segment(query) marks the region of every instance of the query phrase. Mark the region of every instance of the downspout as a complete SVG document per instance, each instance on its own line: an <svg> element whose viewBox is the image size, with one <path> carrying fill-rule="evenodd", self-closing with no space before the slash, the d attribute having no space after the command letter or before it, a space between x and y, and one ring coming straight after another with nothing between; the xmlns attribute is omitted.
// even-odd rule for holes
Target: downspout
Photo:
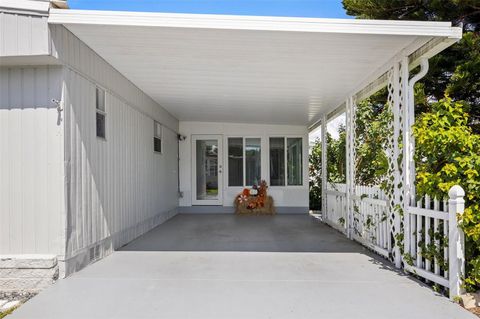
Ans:
<svg viewBox="0 0 480 319"><path fill-rule="evenodd" d="M410 129L414 125L415 119L415 109L414 88L415 84L424 77L427 73L429 69L429 63L428 58L422 58L420 62L420 71L409 80L408 85L408 115L408 126ZM410 194L412 199L416 198L415 180L416 176L415 164L414 160L415 140L413 136L412 132L410 132L410 142L408 155L408 160L410 163Z"/></svg>

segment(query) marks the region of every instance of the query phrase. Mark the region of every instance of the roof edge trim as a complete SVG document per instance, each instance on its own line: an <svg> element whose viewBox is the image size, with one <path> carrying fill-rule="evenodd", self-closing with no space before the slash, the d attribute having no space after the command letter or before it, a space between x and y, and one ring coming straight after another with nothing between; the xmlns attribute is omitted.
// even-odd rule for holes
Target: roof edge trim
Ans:
<svg viewBox="0 0 480 319"><path fill-rule="evenodd" d="M50 5L50 0L2 0L0 3L0 12L4 12L20 14L37 15L47 16L49 11Z"/></svg>
<svg viewBox="0 0 480 319"><path fill-rule="evenodd" d="M217 15L195 14L155 13L116 11L74 10L51 9L48 22L52 24L100 25L121 26L193 28L216 29L228 29L260 31L314 32L326 33L370 34L385 35L399 35L432 36L455 38L461 37L461 28L451 26L450 22L399 21L387 20L333 19L252 16Z"/></svg>

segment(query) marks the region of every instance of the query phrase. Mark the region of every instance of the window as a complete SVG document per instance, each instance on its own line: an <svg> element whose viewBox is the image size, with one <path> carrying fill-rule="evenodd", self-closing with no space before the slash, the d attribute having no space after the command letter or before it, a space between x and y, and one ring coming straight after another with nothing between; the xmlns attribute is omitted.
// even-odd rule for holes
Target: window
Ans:
<svg viewBox="0 0 480 319"><path fill-rule="evenodd" d="M270 182L271 186L285 186L285 138L281 137L270 138Z"/></svg>
<svg viewBox="0 0 480 319"><path fill-rule="evenodd" d="M283 186L287 185L290 186L303 185L303 161L302 138L271 137L269 140L270 168L270 182L271 186ZM287 176L284 175L286 171Z"/></svg>
<svg viewBox="0 0 480 319"><path fill-rule="evenodd" d="M228 138L228 186L244 186L243 179L243 138Z"/></svg>
<svg viewBox="0 0 480 319"><path fill-rule="evenodd" d="M161 153L162 153L162 129L163 129L161 124L158 122L154 121L154 135L153 142L154 152Z"/></svg>
<svg viewBox="0 0 480 319"><path fill-rule="evenodd" d="M97 86L96 91L96 136L102 138L106 139L106 120L105 99L105 91Z"/></svg>
<svg viewBox="0 0 480 319"><path fill-rule="evenodd" d="M288 185L302 185L302 178L303 180L302 171L302 138L287 138L287 182Z"/></svg>
<svg viewBox="0 0 480 319"><path fill-rule="evenodd" d="M251 186L255 184L259 184L261 180L261 138L254 138L232 137L228 139L228 186Z"/></svg>
<svg viewBox="0 0 480 319"><path fill-rule="evenodd" d="M257 186L261 179L261 138L245 138L245 168L246 172L245 185L250 186L256 184Z"/></svg>

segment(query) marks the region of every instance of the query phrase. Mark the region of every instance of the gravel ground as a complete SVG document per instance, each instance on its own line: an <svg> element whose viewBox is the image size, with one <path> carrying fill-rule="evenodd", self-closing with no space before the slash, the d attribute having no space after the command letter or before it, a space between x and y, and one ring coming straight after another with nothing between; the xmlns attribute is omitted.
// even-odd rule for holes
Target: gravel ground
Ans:
<svg viewBox="0 0 480 319"><path fill-rule="evenodd" d="M0 292L0 300L6 300L10 301L19 300L23 303L30 299L34 296L36 295L36 293L28 292Z"/></svg>

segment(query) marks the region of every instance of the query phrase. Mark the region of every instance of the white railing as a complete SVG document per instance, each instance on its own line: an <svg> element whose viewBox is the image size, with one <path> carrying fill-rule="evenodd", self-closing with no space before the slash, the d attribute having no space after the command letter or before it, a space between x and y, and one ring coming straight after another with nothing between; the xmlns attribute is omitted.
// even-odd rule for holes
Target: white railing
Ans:
<svg viewBox="0 0 480 319"><path fill-rule="evenodd" d="M379 187L361 186L356 186L355 190L353 209L354 207L352 226L353 230L352 237L356 240L385 257L388 258L390 254L392 246L391 235L388 217L387 199L386 195Z"/></svg>
<svg viewBox="0 0 480 319"><path fill-rule="evenodd" d="M408 207L403 219L408 219L410 231L405 233L405 250L403 256L405 269L430 281L449 289L451 298L461 293L461 281L464 274L464 244L463 234L457 223L457 214L464 214L464 190L458 186L453 186L449 193L450 200L432 199L427 195L415 204Z"/></svg>
<svg viewBox="0 0 480 319"><path fill-rule="evenodd" d="M378 187L360 186L356 186L356 191L353 197L354 205L353 220L351 221L352 233L352 238L380 254L388 258L391 250L391 239L388 222L387 213L387 202L385 193ZM333 227L345 233L346 234L348 218L347 213L346 184L336 183L332 183L327 186L327 213L324 218L327 223Z"/></svg>
<svg viewBox="0 0 480 319"><path fill-rule="evenodd" d="M449 289L451 298L461 293L461 281L464 276L464 243L463 234L457 223L457 215L464 213L464 190L459 186L453 186L449 193L449 200L441 200L432 199L427 196L413 205L407 206L404 213L403 264L406 270L420 277ZM353 211L349 220L348 216L347 189L345 184L329 184L326 191L327 203L327 211L323 217L325 222L347 235L347 227L351 227L352 238L383 256L387 258L391 257L393 237L390 229L386 194L377 187L357 186L352 197L353 205Z"/></svg>

